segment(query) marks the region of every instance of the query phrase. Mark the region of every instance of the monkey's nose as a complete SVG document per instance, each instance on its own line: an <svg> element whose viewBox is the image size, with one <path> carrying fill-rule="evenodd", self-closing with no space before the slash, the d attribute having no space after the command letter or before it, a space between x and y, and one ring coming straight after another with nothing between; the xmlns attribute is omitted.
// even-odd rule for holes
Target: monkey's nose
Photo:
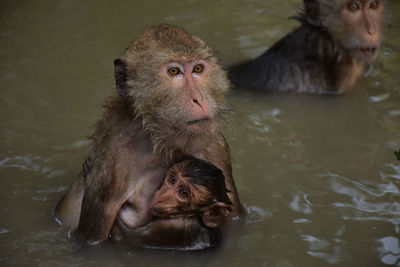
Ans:
<svg viewBox="0 0 400 267"><path fill-rule="evenodd" d="M199 96L200 97L195 96L192 96L191 100L190 111L192 118L195 121L202 120L209 117L210 116L209 111L210 113L210 108L207 102L203 97Z"/></svg>
<svg viewBox="0 0 400 267"><path fill-rule="evenodd" d="M196 99L194 99L192 100L194 104L198 106L202 109L203 109L203 107L200 102Z"/></svg>

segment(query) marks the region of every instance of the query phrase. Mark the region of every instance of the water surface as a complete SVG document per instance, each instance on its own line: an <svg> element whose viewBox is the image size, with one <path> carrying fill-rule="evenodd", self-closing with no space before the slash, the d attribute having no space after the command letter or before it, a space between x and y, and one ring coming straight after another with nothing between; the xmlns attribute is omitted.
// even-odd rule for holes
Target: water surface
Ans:
<svg viewBox="0 0 400 267"><path fill-rule="evenodd" d="M241 199L249 214L241 230L229 240L229 250L212 250L194 254L140 250L109 244L97 247L80 248L68 239L67 230L57 225L52 218L52 209L76 176L88 150L87 136L91 134L95 122L100 118L105 98L114 93L113 60L121 55L130 42L149 26L164 22L180 25L208 41L217 51L223 63L227 65L258 55L297 25L296 21L287 19L301 7L301 0L255 0L117 1L22 1L1 0L0 8L0 266L55 266L59 265L78 266L175 266L180 263L186 266L361 266L400 265L400 163L393 154L400 146L400 20L400 2L392 0L392 17L380 55L366 77L361 79L351 92L338 97L278 94L256 94L235 89L228 97L235 112L226 135L231 146L235 179Z"/></svg>

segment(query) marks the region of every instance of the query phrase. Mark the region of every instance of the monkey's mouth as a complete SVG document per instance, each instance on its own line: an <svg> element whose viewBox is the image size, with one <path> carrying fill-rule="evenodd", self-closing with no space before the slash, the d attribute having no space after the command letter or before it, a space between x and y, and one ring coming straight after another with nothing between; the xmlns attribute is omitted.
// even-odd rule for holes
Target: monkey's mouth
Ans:
<svg viewBox="0 0 400 267"><path fill-rule="evenodd" d="M362 56L369 60L374 58L376 56L377 52L377 47L361 47L360 49L359 47L360 53L361 51Z"/></svg>
<svg viewBox="0 0 400 267"><path fill-rule="evenodd" d="M196 216L200 214L200 212L190 211L180 211L170 210L166 211L152 210L151 213L152 216L156 218L167 219L171 219L183 217L192 217Z"/></svg>
<svg viewBox="0 0 400 267"><path fill-rule="evenodd" d="M202 119L194 120L186 122L186 125L190 125L188 126L200 124L205 122L209 120L208 118L204 118Z"/></svg>

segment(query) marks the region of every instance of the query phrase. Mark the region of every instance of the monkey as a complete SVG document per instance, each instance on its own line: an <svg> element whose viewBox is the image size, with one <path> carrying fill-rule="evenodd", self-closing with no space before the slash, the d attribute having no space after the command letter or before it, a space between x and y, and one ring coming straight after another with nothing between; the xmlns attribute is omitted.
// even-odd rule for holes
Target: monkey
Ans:
<svg viewBox="0 0 400 267"><path fill-rule="evenodd" d="M225 121L225 115L228 111L225 96L231 86L226 73L212 48L200 38L187 32L179 27L167 24L162 24L148 29L128 47L123 56L114 61L114 70L117 94L110 97L106 103L103 116L96 124L88 157L84 163L82 170L69 189L56 205L54 215L57 221L71 229L71 237L83 244L97 244L108 239L111 232L123 232L137 223L128 221L133 217L126 215L151 205L154 194L171 164L187 156L191 156L210 162L222 171L232 208L228 218L240 217L243 211L232 175L230 148L222 132ZM188 235L196 239L196 234L207 234L207 229L193 218L165 219L165 226L169 221L173 228L183 236ZM159 229L160 220L150 225L151 231L146 231L146 225L142 226L141 238L147 238L146 233L161 233L164 237L166 232ZM165 243L173 242L176 237L172 236L158 240ZM186 232L188 225L196 231ZM119 240L125 236L119 234Z"/></svg>
<svg viewBox="0 0 400 267"><path fill-rule="evenodd" d="M264 53L255 59L240 63L230 68L230 77L233 84L237 87L252 89L260 91L270 91L329 94L341 94L354 85L357 79L361 75L365 65L373 61L376 57L383 38L383 30L385 22L385 0L304 0L304 10L296 18L302 25L285 36Z"/></svg>
<svg viewBox="0 0 400 267"><path fill-rule="evenodd" d="M129 208L121 207L119 212L125 221L129 222L129 227L133 228L145 225L155 218L170 218L182 216L200 216L204 225L211 228L219 226L223 221L228 213L232 211L232 204L227 194L227 190L225 184L225 178L221 170L211 163L203 160L187 156L182 161L175 163L168 169L167 174L163 181L155 193L151 205L137 206L135 210ZM127 203L128 207L131 204Z"/></svg>
<svg viewBox="0 0 400 267"><path fill-rule="evenodd" d="M225 178L221 170L212 164L203 160L193 158L189 158L182 161L171 166L161 186L155 193L151 212L153 216L160 218L172 218L182 216L200 216L203 224L207 227L214 228L219 226L224 220L228 213L232 211L232 204L227 194L227 190L225 184Z"/></svg>
<svg viewBox="0 0 400 267"><path fill-rule="evenodd" d="M124 239L120 236L127 236L136 235L135 238L130 238L130 243L139 246L143 245L148 246L156 239L160 247L159 234L147 234L149 240L145 242L141 241L138 236L137 232L143 231L143 227L151 223L158 224L158 232L163 231L171 231L170 222L178 218L180 224L184 224L186 219L194 217L205 227L210 228L209 232L214 234L215 239L219 233L218 229L213 230L221 225L232 210L232 204L227 194L228 192L225 185L225 178L221 170L211 163L203 160L191 157L187 157L183 160L174 164L169 168L165 177L157 190L154 194L151 206L142 207L143 210L137 209L136 210L121 208L119 212L123 220L129 222L129 230L125 229L123 235L120 229L112 229L111 234L115 240ZM189 247L191 242L189 236L189 240L184 241L185 247ZM186 227L191 224L186 222ZM189 226L188 231L193 231ZM148 226L146 232L150 229ZM168 246L172 246L171 242Z"/></svg>

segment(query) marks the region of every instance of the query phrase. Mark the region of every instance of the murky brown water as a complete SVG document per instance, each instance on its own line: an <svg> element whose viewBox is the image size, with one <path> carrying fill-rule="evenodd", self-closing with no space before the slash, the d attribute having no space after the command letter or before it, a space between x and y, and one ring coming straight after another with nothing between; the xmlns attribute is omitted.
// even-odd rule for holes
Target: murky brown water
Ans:
<svg viewBox="0 0 400 267"><path fill-rule="evenodd" d="M232 148L234 175L242 201L250 215L236 237L229 240L230 251L208 251L194 254L135 250L110 244L98 247L80 248L67 239L67 232L53 221L51 214L52 208L79 171L88 147L86 137L93 131L93 125L102 113L101 104L114 90L113 59L121 55L125 47L148 26L164 22L177 24L202 37L217 49L224 63L228 64L257 55L297 24L287 19L302 5L300 0L263 0L109 1L23 1L1 0L0 8L0 265L55 266L175 266L179 264L183 266L378 266L386 264L400 265L400 162L395 159L393 152L400 147L400 1L391 1L392 19L381 54L367 78L361 80L353 91L340 97L271 94L259 95L234 90L229 98L236 112L227 135Z"/></svg>

